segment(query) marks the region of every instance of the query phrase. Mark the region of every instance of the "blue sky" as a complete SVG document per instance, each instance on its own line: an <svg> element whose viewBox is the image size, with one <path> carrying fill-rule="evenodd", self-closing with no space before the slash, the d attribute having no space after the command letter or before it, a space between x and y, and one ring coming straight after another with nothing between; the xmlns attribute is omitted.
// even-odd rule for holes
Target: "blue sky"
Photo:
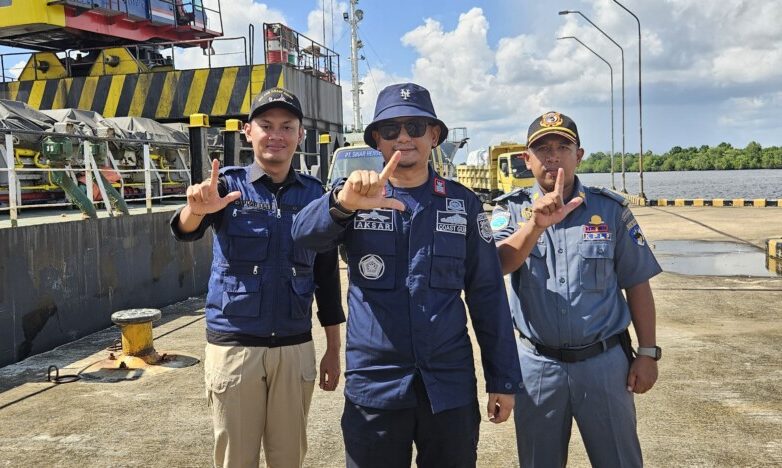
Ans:
<svg viewBox="0 0 782 468"><path fill-rule="evenodd" d="M625 48L625 147L628 152L639 151L637 31L635 20L611 0L518 0L429 2L420 0L361 0L357 6L366 12L359 28L366 60L360 62L360 75L364 85L361 105L364 124L371 121L377 91L390 83L413 80L431 90L438 115L451 127L465 126L471 138L470 149L477 149L502 140L523 140L532 118L548 110L558 110L576 119L586 152L611 150L610 81L608 66L574 41L556 41L557 36L576 36L608 60L614 68L614 151L621 151L621 70L619 49L577 15L558 16L559 9L580 10ZM723 140L741 148L754 139L764 146L782 145L779 123L782 118L782 31L777 22L782 16L782 1L626 0L622 3L638 15L642 23L644 149L662 153L674 146L716 145ZM345 123L352 124L350 87L349 34L341 14L348 9L347 0L238 0L222 2L226 35L245 35L250 20L259 27L262 22L281 21L319 41L322 37L321 7L326 2L326 44L341 54ZM332 34L330 9L334 9ZM186 55L178 63L189 63Z"/></svg>

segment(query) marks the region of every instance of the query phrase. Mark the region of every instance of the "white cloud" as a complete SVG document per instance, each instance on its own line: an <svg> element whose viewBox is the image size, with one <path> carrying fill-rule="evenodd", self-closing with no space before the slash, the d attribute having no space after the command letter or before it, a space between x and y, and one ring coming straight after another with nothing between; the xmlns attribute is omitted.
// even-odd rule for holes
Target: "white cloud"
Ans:
<svg viewBox="0 0 782 468"><path fill-rule="evenodd" d="M577 14L556 17L560 5L536 6L548 10L534 17L542 24L541 31L505 37L489 43L490 21L479 7L461 14L456 25L450 30L432 17L400 37L402 44L411 48L417 56L409 72L396 77L374 68L375 79L384 84L409 80L429 88L439 116L452 126L468 126L473 148L511 139L523 140L528 123L538 114L553 109L565 111L582 123L582 132L591 134L589 150L606 150L610 148L609 67L573 40L556 41L557 36L576 36L611 63L614 68L616 144L619 151L621 70L619 48ZM645 2L622 2L641 18L643 58L644 112L653 117L672 104L694 109L708 102L701 117L689 120L688 138L701 138L701 144L722 141L726 129L740 122L769 134L782 112L779 83L782 78L782 30L777 23L782 16L782 2L672 0ZM582 0L577 8L623 47L625 60L626 126L628 151L637 151L638 123L637 102L638 30L634 19L611 0ZM686 137L675 119L645 119L645 148L663 152ZM362 95L362 105L365 124L369 122L376 92ZM352 122L349 82L344 86L346 122Z"/></svg>

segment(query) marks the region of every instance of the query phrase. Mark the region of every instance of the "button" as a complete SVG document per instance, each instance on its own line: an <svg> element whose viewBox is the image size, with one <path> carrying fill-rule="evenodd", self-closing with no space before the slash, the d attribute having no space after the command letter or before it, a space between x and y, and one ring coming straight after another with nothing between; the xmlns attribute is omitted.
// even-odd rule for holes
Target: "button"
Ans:
<svg viewBox="0 0 782 468"><path fill-rule="evenodd" d="M567 309L561 309L561 314L565 315L567 313L566 310Z"/></svg>
<svg viewBox="0 0 782 468"><path fill-rule="evenodd" d="M562 284L566 283L565 282L565 278L560 278L559 281Z"/></svg>
<svg viewBox="0 0 782 468"><path fill-rule="evenodd" d="M557 252L561 254L565 251L561 248L559 248Z"/></svg>
<svg viewBox="0 0 782 468"><path fill-rule="evenodd" d="M512 388L512 384L511 383L507 383L504 385L505 389L510 390Z"/></svg>

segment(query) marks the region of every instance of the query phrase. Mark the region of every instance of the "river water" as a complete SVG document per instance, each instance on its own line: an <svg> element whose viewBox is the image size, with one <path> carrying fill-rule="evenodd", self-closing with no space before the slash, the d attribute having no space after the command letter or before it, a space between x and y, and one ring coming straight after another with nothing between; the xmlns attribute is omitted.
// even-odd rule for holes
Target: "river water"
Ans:
<svg viewBox="0 0 782 468"><path fill-rule="evenodd" d="M683 198L687 199L698 198L739 198L752 199L757 198L782 199L782 169L767 169L761 170L699 171L657 172L644 172L644 191L648 199L669 198ZM611 173L578 174L584 185L611 187ZM625 173L626 189L629 194L639 194L639 173ZM621 172L614 175L616 189L621 191L622 187Z"/></svg>

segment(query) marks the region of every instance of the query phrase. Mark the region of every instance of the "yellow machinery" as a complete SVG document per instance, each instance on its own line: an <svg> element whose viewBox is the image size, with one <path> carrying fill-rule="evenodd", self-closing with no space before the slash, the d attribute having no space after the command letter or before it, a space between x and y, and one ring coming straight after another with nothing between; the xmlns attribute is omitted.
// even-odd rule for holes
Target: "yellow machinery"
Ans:
<svg viewBox="0 0 782 468"><path fill-rule="evenodd" d="M501 194L523 187L531 187L534 183L534 176L527 170L522 154L526 149L526 145L510 142L503 142L497 145L491 146L486 150L478 153L485 153L485 162L477 164L464 164L457 166L457 178L459 182L473 190L484 202L488 203Z"/></svg>

